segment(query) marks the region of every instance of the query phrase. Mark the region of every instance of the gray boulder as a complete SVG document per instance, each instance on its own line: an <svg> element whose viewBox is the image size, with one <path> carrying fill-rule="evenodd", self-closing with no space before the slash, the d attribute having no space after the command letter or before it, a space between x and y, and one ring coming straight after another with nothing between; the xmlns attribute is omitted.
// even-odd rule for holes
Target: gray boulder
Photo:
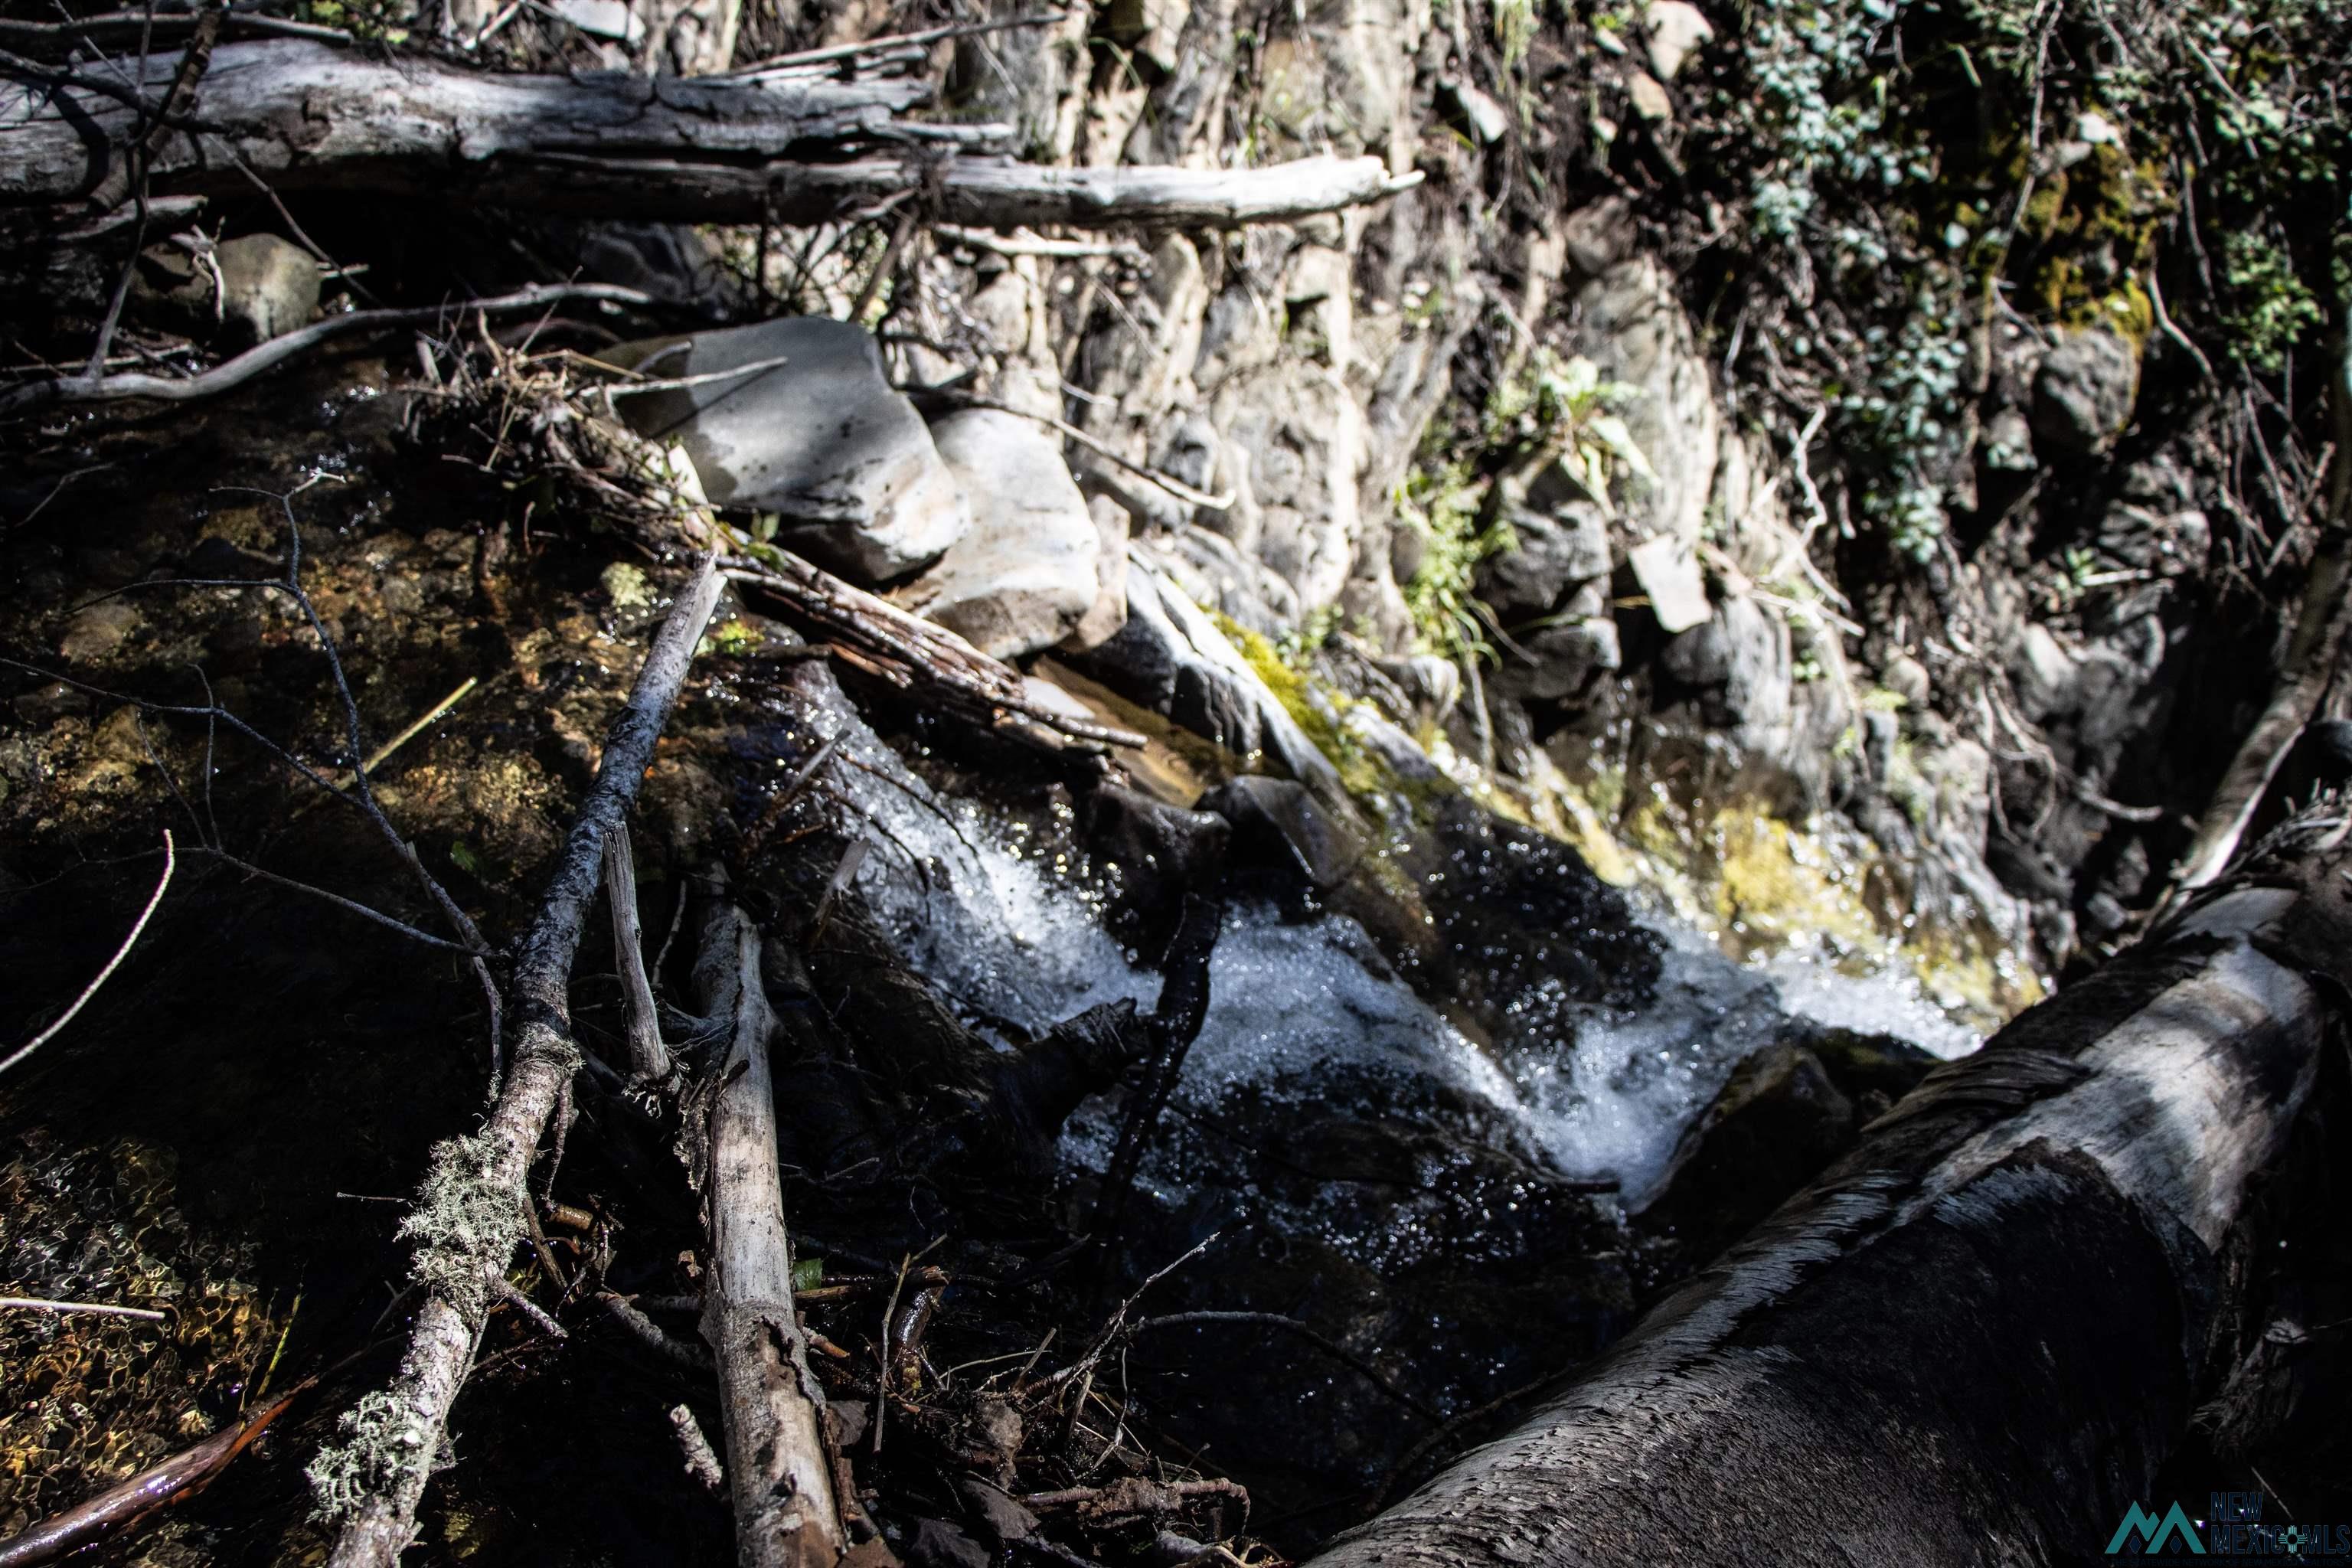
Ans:
<svg viewBox="0 0 2352 1568"><path fill-rule="evenodd" d="M2127 425L2137 395L2139 354L2127 341L2102 327L2067 332L2042 360L2034 382L2031 422L2035 437L2063 452L2091 452L2103 447Z"/></svg>
<svg viewBox="0 0 2352 1568"><path fill-rule="evenodd" d="M1069 636L1094 605L1099 590L1097 562L1102 542L1097 524L1061 457L1059 440L1029 419L992 409L971 409L950 416L931 428L936 448L961 485L972 524L933 565L894 595L900 605L958 633L990 656L1009 660L1052 646Z"/></svg>
<svg viewBox="0 0 2352 1568"><path fill-rule="evenodd" d="M1618 629L1613 620L1603 616L1545 628L1519 642L1535 662L1527 666L1508 658L1496 684L1528 701L1555 701L1580 694L1596 676L1619 669L1622 660Z"/></svg>
<svg viewBox="0 0 2352 1568"><path fill-rule="evenodd" d="M1479 564L1474 590L1507 624L1548 614L1572 585L1610 573L1609 525L1599 506L1587 501L1567 503L1548 514L1525 509L1507 509L1505 515L1516 540L1514 547L1498 552Z"/></svg>
<svg viewBox="0 0 2352 1568"><path fill-rule="evenodd" d="M614 399L621 415L641 436L683 442L710 500L718 505L779 514L782 544L860 584L893 579L935 561L968 530L965 499L919 414L888 383L872 335L849 322L800 316L681 337L641 341L604 350L599 358L654 380L678 381L721 374L719 379ZM736 378L722 374L779 358L785 363Z"/></svg>
<svg viewBox="0 0 2352 1568"><path fill-rule="evenodd" d="M308 251L273 235L256 234L193 250L178 240L143 253L134 280L142 316L194 337L221 340L226 347L250 344L308 325L318 310L321 281L319 267Z"/></svg>

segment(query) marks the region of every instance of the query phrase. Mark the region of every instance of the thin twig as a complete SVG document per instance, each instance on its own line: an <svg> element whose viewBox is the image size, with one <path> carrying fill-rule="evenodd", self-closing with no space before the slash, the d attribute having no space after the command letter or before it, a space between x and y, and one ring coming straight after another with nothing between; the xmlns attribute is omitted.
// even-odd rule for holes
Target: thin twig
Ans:
<svg viewBox="0 0 2352 1568"><path fill-rule="evenodd" d="M68 1025L122 963L146 927L170 883L177 862L172 833L167 829L163 832L165 859L163 869L155 889L118 949L98 974L89 983L63 1014L20 1048L0 1062L0 1073L13 1068L53 1038Z"/></svg>
<svg viewBox="0 0 2352 1568"><path fill-rule="evenodd" d="M954 400L963 406L990 409L1025 417L1046 426L1114 464L1147 480L1177 500L1206 510L1224 512L1235 503L1236 494L1211 495L1160 471L1124 457L1097 437L1057 418L989 399L960 395Z"/></svg>
<svg viewBox="0 0 2352 1568"><path fill-rule="evenodd" d="M421 944L476 959L485 959L495 954L488 947L472 947L429 933L373 908L322 888L264 869L226 852L207 847L192 850L192 854L209 857L252 878L326 901Z"/></svg>
<svg viewBox="0 0 2352 1568"><path fill-rule="evenodd" d="M167 1320L168 1314L162 1310L94 1303L24 1297L0 1296L0 1309L35 1310L67 1315L103 1315L160 1321Z"/></svg>
<svg viewBox="0 0 2352 1568"><path fill-rule="evenodd" d="M0 417L59 405L98 404L144 399L174 403L197 401L227 392L320 343L347 332L436 322L454 312L513 313L575 299L649 308L659 303L642 291L604 284L537 285L503 296L452 302L444 306L353 312L331 318L270 339L210 370L184 379L147 374L62 376L19 384L0 392Z"/></svg>

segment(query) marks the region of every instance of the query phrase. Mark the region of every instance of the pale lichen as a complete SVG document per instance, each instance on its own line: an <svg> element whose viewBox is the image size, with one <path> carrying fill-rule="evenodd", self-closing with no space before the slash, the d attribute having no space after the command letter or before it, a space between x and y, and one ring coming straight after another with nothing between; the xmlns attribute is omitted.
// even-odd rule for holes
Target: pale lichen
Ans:
<svg viewBox="0 0 2352 1568"><path fill-rule="evenodd" d="M332 1524L350 1518L368 1497L382 1495L403 1472L420 1470L429 1464L435 1446L435 1432L408 1402L391 1390L369 1393L340 1418L340 1440L323 1447L304 1471L313 1492L313 1518Z"/></svg>
<svg viewBox="0 0 2352 1568"><path fill-rule="evenodd" d="M468 1322L478 1322L488 1305L490 1267L501 1260L521 1230L520 1198L512 1184L495 1174L496 1149L488 1138L473 1135L449 1139L436 1146L415 1207L400 1225L400 1235L417 1243L411 1274L422 1287L455 1306Z"/></svg>

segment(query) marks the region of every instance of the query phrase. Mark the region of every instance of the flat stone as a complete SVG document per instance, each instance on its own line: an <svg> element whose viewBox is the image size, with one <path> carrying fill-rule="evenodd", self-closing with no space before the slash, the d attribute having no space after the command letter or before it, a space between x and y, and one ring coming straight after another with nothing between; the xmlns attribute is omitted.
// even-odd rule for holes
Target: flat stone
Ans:
<svg viewBox="0 0 2352 1568"><path fill-rule="evenodd" d="M1688 542L1675 535L1663 534L1630 547L1627 552L1628 563L1647 598L1661 628L1675 635L1707 622L1713 613L1696 556Z"/></svg>
<svg viewBox="0 0 2352 1568"><path fill-rule="evenodd" d="M1715 28L1696 6L1681 0L1654 0L1646 8L1644 18L1649 36L1648 57L1653 71L1661 81L1672 81L1699 47L1715 37Z"/></svg>
<svg viewBox="0 0 2352 1568"><path fill-rule="evenodd" d="M1102 540L1095 520L1063 461L1058 438L1030 419L992 409L972 409L949 416L931 430L938 450L966 494L972 524L932 566L892 595L899 605L952 630L992 657L1011 660L1063 641L1094 606L1099 591L1097 563Z"/></svg>
<svg viewBox="0 0 2352 1568"><path fill-rule="evenodd" d="M88 606L74 616L58 645L58 655L70 663L98 663L113 656L142 622L139 610L126 599L115 598Z"/></svg>
<svg viewBox="0 0 2352 1568"><path fill-rule="evenodd" d="M1636 114L1644 121L1657 123L1670 121L1674 117L1672 100L1662 81L1645 72L1634 71L1629 74L1627 84L1629 99Z"/></svg>
<svg viewBox="0 0 2352 1568"><path fill-rule="evenodd" d="M853 323L798 316L680 337L640 341L601 351L600 359L663 380L684 380L782 359L783 363L749 374L614 400L624 418L644 437L683 443L713 504L779 515L782 544L866 585L896 578L939 559L968 529L971 518L960 487L913 405L888 384L875 339Z"/></svg>

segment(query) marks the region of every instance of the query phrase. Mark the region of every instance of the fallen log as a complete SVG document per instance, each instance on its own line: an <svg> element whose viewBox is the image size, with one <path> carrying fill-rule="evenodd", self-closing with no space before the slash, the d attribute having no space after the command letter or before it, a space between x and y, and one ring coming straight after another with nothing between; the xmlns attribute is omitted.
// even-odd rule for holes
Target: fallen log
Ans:
<svg viewBox="0 0 2352 1568"><path fill-rule="evenodd" d="M1057 169L974 153L1002 145L1006 128L916 121L904 113L929 99L930 84L905 76L707 78L495 75L416 56L386 58L298 38L221 46L190 109L166 116L146 152L150 198L245 194L257 175L282 193L310 189L456 199L581 216L717 223L816 223L892 196L919 195L939 221L982 226L1230 226L1297 218L1378 200L1417 183L1417 174L1393 178L1381 159L1315 157L1258 169ZM0 183L18 203L72 203L104 189L145 127L142 113L169 86L176 59L161 54L77 68L0 59L0 74L35 87L0 123Z"/></svg>
<svg viewBox="0 0 2352 1568"><path fill-rule="evenodd" d="M2263 1245L2254 1199L2312 1091L2324 1044L2343 1038L2345 984L2352 979L2351 818L2342 801L2275 837L2244 871L2139 947L2014 1022L1977 1055L1942 1066L1868 1130L1861 1146L1643 1321L1610 1353L1551 1394L1515 1432L1469 1455L1315 1560L1319 1568L1649 1564L1664 1559L1748 1563L2023 1564L2098 1559L2130 1510L2154 1502L2145 1489L2260 1324L2238 1321L2250 1260Z"/></svg>
<svg viewBox="0 0 2352 1568"><path fill-rule="evenodd" d="M528 1173L558 1101L582 1058L570 1036L569 975L601 878L604 847L639 789L721 587L714 553L703 556L661 626L606 742L599 770L565 840L546 895L517 949L507 1011L512 1066L479 1132L441 1143L403 1231L419 1241L414 1273L425 1293L412 1322L409 1347L389 1387L368 1395L342 1417L338 1442L321 1452L309 1470L321 1510L341 1525L330 1568L393 1568L415 1531L415 1520L454 1401L470 1369L484 1319L523 1229Z"/></svg>
<svg viewBox="0 0 2352 1568"><path fill-rule="evenodd" d="M815 566L779 546L753 544L739 538L733 542L756 550L756 555L736 558L728 574L735 583L784 603L828 638L831 651L859 669L964 716L981 725L1047 752L1142 747L1145 737L1082 719L1034 694L1015 668L981 652L955 632L922 619Z"/></svg>
<svg viewBox="0 0 2352 1568"><path fill-rule="evenodd" d="M696 1097L706 1109L699 1137L709 1268L700 1327L717 1357L726 1458L741 1568L830 1568L853 1552L835 1496L832 1457L824 1429L825 1395L808 1365L808 1342L794 1304L793 1266L778 1165L775 1091L770 1050L779 1025L761 984L761 935L740 909L721 901L710 911L696 979L705 1017L729 1026L728 1045ZM887 1563L889 1553L875 1541L860 1558Z"/></svg>

